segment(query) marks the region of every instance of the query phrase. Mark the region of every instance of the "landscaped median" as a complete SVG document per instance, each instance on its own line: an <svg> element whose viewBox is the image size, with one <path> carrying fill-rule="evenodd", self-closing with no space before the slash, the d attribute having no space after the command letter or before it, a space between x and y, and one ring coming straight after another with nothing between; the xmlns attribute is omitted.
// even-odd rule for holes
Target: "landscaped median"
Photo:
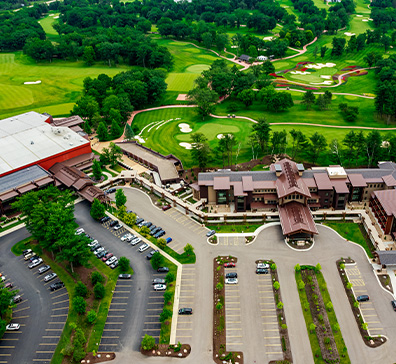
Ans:
<svg viewBox="0 0 396 364"><path fill-rule="evenodd" d="M326 283L320 271L320 264L313 266L306 265L300 266L298 263L295 268L295 277L303 313L305 320L310 341L315 364L324 363L337 363L348 364L350 361L348 354L333 307Z"/></svg>
<svg viewBox="0 0 396 364"><path fill-rule="evenodd" d="M351 307L354 316L361 335L364 342L367 346L372 347L377 347L383 344L387 341L385 337L378 336L374 337L370 336L367 325L364 321L362 314L360 310L360 306L354 295L352 288L352 284L349 280L345 271L345 265L350 264L356 264L351 258L346 259L342 258L336 262L338 271L341 279Z"/></svg>

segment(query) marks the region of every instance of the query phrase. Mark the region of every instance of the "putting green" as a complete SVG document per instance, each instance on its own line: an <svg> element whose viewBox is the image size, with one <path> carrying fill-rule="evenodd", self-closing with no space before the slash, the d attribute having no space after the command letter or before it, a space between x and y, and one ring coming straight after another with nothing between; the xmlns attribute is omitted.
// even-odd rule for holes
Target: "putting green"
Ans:
<svg viewBox="0 0 396 364"><path fill-rule="evenodd" d="M184 71L187 73L194 73L199 74L204 71L209 69L210 67L209 65L205 64L197 64L195 65L190 66Z"/></svg>
<svg viewBox="0 0 396 364"><path fill-rule="evenodd" d="M15 107L21 107L28 106L34 103L34 99L33 94L31 88L39 88L43 86L41 85L17 86L13 86L4 84L0 84L0 110L5 110L11 102Z"/></svg>

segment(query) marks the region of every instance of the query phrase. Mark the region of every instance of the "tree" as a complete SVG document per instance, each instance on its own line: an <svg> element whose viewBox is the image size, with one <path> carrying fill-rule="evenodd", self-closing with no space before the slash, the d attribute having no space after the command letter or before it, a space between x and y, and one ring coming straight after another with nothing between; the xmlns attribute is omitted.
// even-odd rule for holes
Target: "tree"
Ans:
<svg viewBox="0 0 396 364"><path fill-rule="evenodd" d="M73 108L71 112L71 114L75 115L79 115L80 117L89 121L91 121L96 113L98 113L99 109L99 105L95 98L93 96L89 95L85 95L80 98L76 103Z"/></svg>
<svg viewBox="0 0 396 364"><path fill-rule="evenodd" d="M86 286L80 281L76 284L75 289L75 294L76 296L80 296L85 298L87 296L88 292L88 290Z"/></svg>
<svg viewBox="0 0 396 364"><path fill-rule="evenodd" d="M74 266L78 266L85 265L88 261L91 255L90 250L87 244L87 238L68 233L66 236L69 238L62 237L64 238L59 240L56 246L60 248L60 250L57 254L56 259L58 261L67 261L70 265L71 271L74 272ZM72 231L74 232L74 228Z"/></svg>
<svg viewBox="0 0 396 364"><path fill-rule="evenodd" d="M204 134L200 133L192 133L191 136L192 147L191 152L193 159L198 165L201 169L205 169L209 160L210 151L209 146L207 142L207 139Z"/></svg>
<svg viewBox="0 0 396 364"><path fill-rule="evenodd" d="M94 295L96 299L102 299L105 295L105 288L103 284L98 282L98 283L95 284L94 289Z"/></svg>
<svg viewBox="0 0 396 364"><path fill-rule="evenodd" d="M313 55L315 62L316 62L318 51L318 47L316 44L315 47L313 51Z"/></svg>
<svg viewBox="0 0 396 364"><path fill-rule="evenodd" d="M344 38L340 38L334 37L332 43L333 46L331 54L337 56L341 56L343 53L345 49L346 39Z"/></svg>
<svg viewBox="0 0 396 364"><path fill-rule="evenodd" d="M92 325L95 321L96 321L97 317L96 311L92 310L90 310L87 315L87 322Z"/></svg>
<svg viewBox="0 0 396 364"><path fill-rule="evenodd" d="M186 244L185 248L184 246L184 251L188 257L189 256L192 255L194 253L194 249L192 245L190 244Z"/></svg>
<svg viewBox="0 0 396 364"><path fill-rule="evenodd" d="M150 261L152 266L154 270L156 270L161 266L163 265L163 256L159 253L161 252L157 252L155 253L154 253Z"/></svg>
<svg viewBox="0 0 396 364"><path fill-rule="evenodd" d="M92 171L93 175L96 181L100 181L102 174L102 170L99 162L95 159L93 160Z"/></svg>
<svg viewBox="0 0 396 364"><path fill-rule="evenodd" d="M308 111L311 107L311 105L315 103L315 96L312 90L309 90L305 92L303 96L303 100L302 103L306 105Z"/></svg>
<svg viewBox="0 0 396 364"><path fill-rule="evenodd" d="M175 273L169 272L168 272L165 278L166 283L168 284L176 280L174 279L176 278L174 274Z"/></svg>
<svg viewBox="0 0 396 364"><path fill-rule="evenodd" d="M73 305L73 309L80 315L85 314L86 310L86 302L83 297L79 296L75 296L73 299L72 303Z"/></svg>
<svg viewBox="0 0 396 364"><path fill-rule="evenodd" d="M117 189L115 196L116 204L117 208L121 208L119 207L124 206L127 200L127 199L122 189Z"/></svg>
<svg viewBox="0 0 396 364"><path fill-rule="evenodd" d="M91 273L91 282L94 287L97 283L101 283L104 282L104 278L102 274L97 271L95 271Z"/></svg>
<svg viewBox="0 0 396 364"><path fill-rule="evenodd" d="M309 136L310 142L307 147L307 151L311 158L311 162L315 164L318 158L320 153L327 147L327 142L325 138L322 134L317 133L316 131L310 138Z"/></svg>
<svg viewBox="0 0 396 364"><path fill-rule="evenodd" d="M123 154L121 148L117 145L115 143L111 142L109 148L103 148L101 156L101 160L103 164L109 164L113 167L117 165L118 159L120 159Z"/></svg>
<svg viewBox="0 0 396 364"><path fill-rule="evenodd" d="M83 59L85 63L85 65L90 66L91 66L94 64L95 58L95 54L94 50L92 46L88 46L84 47Z"/></svg>
<svg viewBox="0 0 396 364"><path fill-rule="evenodd" d="M277 281L276 280L273 284L273 286L275 290L279 290L280 286L279 282Z"/></svg>
<svg viewBox="0 0 396 364"><path fill-rule="evenodd" d="M251 89L245 89L238 94L237 97L241 102L245 104L246 107L249 107L253 102L255 98L256 92Z"/></svg>
<svg viewBox="0 0 396 364"><path fill-rule="evenodd" d="M368 159L368 167L370 168L374 161L378 161L380 157L380 152L382 143L382 139L380 134L377 130L373 130L367 135L366 140L366 151Z"/></svg>
<svg viewBox="0 0 396 364"><path fill-rule="evenodd" d="M157 242L158 248L162 249L163 250L165 249L166 245L166 240L162 238L160 239L158 239Z"/></svg>
<svg viewBox="0 0 396 364"><path fill-rule="evenodd" d="M96 130L99 141L104 141L108 140L109 136L108 132L108 128L107 127L103 121L101 121L98 126L97 130Z"/></svg>
<svg viewBox="0 0 396 364"><path fill-rule="evenodd" d="M155 345L155 340L153 337L146 334L142 340L141 346L143 350L148 351L153 349Z"/></svg>
<svg viewBox="0 0 396 364"><path fill-rule="evenodd" d="M215 103L218 99L218 94L214 91L208 88L200 88L196 87L188 92L187 99L192 103L197 105L197 112L202 116L202 120L204 120L206 116L214 112L215 108Z"/></svg>
<svg viewBox="0 0 396 364"><path fill-rule="evenodd" d="M122 129L120 126L119 122L115 119L113 119L111 126L111 137L114 139L119 138L122 134ZM118 114L121 118L121 116L118 110L116 111ZM111 109L112 112L115 109Z"/></svg>
<svg viewBox="0 0 396 364"><path fill-rule="evenodd" d="M262 65L262 70L265 75L268 75L275 72L275 67L271 61L267 60Z"/></svg>
<svg viewBox="0 0 396 364"><path fill-rule="evenodd" d="M301 149L303 149L307 144L308 143L307 138L304 133L299 130L298 130L293 129L289 132L292 137L293 142L292 143L292 156L291 154L292 159L295 159Z"/></svg>
<svg viewBox="0 0 396 364"><path fill-rule="evenodd" d="M130 266L130 260L127 258L123 256L124 257L120 257L119 261L119 265L121 272L125 273L126 272L127 272Z"/></svg>
<svg viewBox="0 0 396 364"><path fill-rule="evenodd" d="M124 130L125 135L124 136L126 140L133 140L135 136L135 134L132 129L130 125L127 123L125 127L125 132Z"/></svg>
<svg viewBox="0 0 396 364"><path fill-rule="evenodd" d="M323 59L325 55L328 48L326 46L322 46L320 50L321 58Z"/></svg>
<svg viewBox="0 0 396 364"><path fill-rule="evenodd" d="M271 127L267 121L264 117L258 119L256 124L253 124L252 129L252 134L254 138L255 139L256 139L258 144L259 144L262 154L263 153L268 151L268 144L270 139L270 135Z"/></svg>

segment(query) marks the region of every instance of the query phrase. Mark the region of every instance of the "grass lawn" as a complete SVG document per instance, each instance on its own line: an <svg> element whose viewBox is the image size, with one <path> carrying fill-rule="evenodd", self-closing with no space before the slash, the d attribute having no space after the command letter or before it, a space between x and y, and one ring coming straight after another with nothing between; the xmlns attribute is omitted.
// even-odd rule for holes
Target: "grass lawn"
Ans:
<svg viewBox="0 0 396 364"><path fill-rule="evenodd" d="M371 243L363 234L361 230L363 227L359 224L351 222L327 222L322 223L327 226L333 229L346 239L358 244L362 246L365 250L368 256L371 258L373 257L372 251L371 249L375 250Z"/></svg>
<svg viewBox="0 0 396 364"><path fill-rule="evenodd" d="M168 109L156 110L137 114L133 122L140 130L144 129L141 134L145 141L145 145L165 155L172 153L181 159L185 168L190 168L196 165L191 156L191 152L183 147L178 143L190 143L190 134L197 132L203 133L208 139L212 151L218 144L217 134L232 133L242 145L236 162L240 163L248 161L252 158L252 153L249 138L251 132L252 122L247 120L239 119L219 119L208 117L203 121L195 112L193 108L170 108ZM332 110L321 112L309 111L302 105L295 106L291 111L283 113L269 113L260 111L261 105L255 103L250 109L242 110L236 114L252 117L256 119L261 116L266 116L270 122L288 122L292 120L296 122L317 122L333 125L348 125L340 117L336 108L336 102L334 100ZM329 144L334 139L342 140L351 129L302 126L286 125L271 126L273 131L279 131L283 129L288 132L296 127L309 137L317 131L325 136ZM183 134L177 124L188 123L193 132ZM363 105L368 104L368 110L370 109L371 100L356 100L356 104L360 104L360 110L364 110ZM222 164L221 158L212 154L212 166L218 166ZM217 108L216 114L227 114L226 105L221 104ZM381 126L368 119L366 123L352 123L352 125ZM318 163L328 163L327 154L323 154ZM157 126L150 123L162 121L168 121ZM348 100L350 104L354 105L355 100ZM340 96L335 99L346 100ZM364 114L370 111L362 111L360 112ZM235 164L236 152L233 156ZM299 98L302 94L296 93ZM362 114L362 118L367 116ZM288 142L291 143L291 137Z"/></svg>
<svg viewBox="0 0 396 364"><path fill-rule="evenodd" d="M209 229L214 230L218 233L252 233L257 229L263 225L264 224L252 224L246 223L248 224L208 224L205 226Z"/></svg>

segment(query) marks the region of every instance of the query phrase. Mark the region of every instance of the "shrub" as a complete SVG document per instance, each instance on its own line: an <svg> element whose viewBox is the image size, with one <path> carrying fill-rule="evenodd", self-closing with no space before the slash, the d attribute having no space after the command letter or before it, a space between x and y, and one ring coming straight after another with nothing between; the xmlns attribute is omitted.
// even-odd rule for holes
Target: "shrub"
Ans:
<svg viewBox="0 0 396 364"><path fill-rule="evenodd" d="M96 283L94 287L94 295L96 299L102 299L105 295L105 287L100 283Z"/></svg>
<svg viewBox="0 0 396 364"><path fill-rule="evenodd" d="M352 284L351 282L348 282L346 286L347 289L351 289L353 285Z"/></svg>
<svg viewBox="0 0 396 364"><path fill-rule="evenodd" d="M86 302L83 297L79 296L75 296L77 297L74 297L72 302L73 306L73 308L77 313L81 315L85 313L86 309Z"/></svg>
<svg viewBox="0 0 396 364"><path fill-rule="evenodd" d="M163 257L159 252L155 252L157 253L154 253L150 261L152 266L154 270L156 270L161 266L163 265Z"/></svg>
<svg viewBox="0 0 396 364"><path fill-rule="evenodd" d="M345 269L345 264L343 263L340 264L340 269L343 270Z"/></svg>
<svg viewBox="0 0 396 364"><path fill-rule="evenodd" d="M294 267L295 271L296 272L300 272L301 270L301 266L298 264Z"/></svg>
<svg viewBox="0 0 396 364"><path fill-rule="evenodd" d="M172 295L172 293L167 291L164 294L164 304L166 304L171 301Z"/></svg>
<svg viewBox="0 0 396 364"><path fill-rule="evenodd" d="M335 323L333 326L333 330L334 332L338 332L340 329L340 327L338 323Z"/></svg>
<svg viewBox="0 0 396 364"><path fill-rule="evenodd" d="M323 315L321 314L318 315L318 320L321 322L325 321L324 320Z"/></svg>
<svg viewBox="0 0 396 364"><path fill-rule="evenodd" d="M357 301L356 300L353 304L355 308L359 308L359 302Z"/></svg>
<svg viewBox="0 0 396 364"><path fill-rule="evenodd" d="M287 325L286 324L282 324L281 327L283 329L287 329Z"/></svg>
<svg viewBox="0 0 396 364"><path fill-rule="evenodd" d="M172 317L172 311L171 311L168 309L164 308L160 315L160 322L164 322L168 319Z"/></svg>
<svg viewBox="0 0 396 364"><path fill-rule="evenodd" d="M166 240L162 238L161 238L157 240L157 245L159 248L163 250L167 245Z"/></svg>
<svg viewBox="0 0 396 364"><path fill-rule="evenodd" d="M311 323L309 327L310 332L313 333L315 332L316 326L314 323Z"/></svg>
<svg viewBox="0 0 396 364"><path fill-rule="evenodd" d="M75 287L75 295L77 296L86 297L88 293L88 289L81 281L77 283Z"/></svg>
<svg viewBox="0 0 396 364"><path fill-rule="evenodd" d="M175 277L174 273L170 272L168 272L165 278L166 283L168 283L168 284L174 281L175 281Z"/></svg>
<svg viewBox="0 0 396 364"><path fill-rule="evenodd" d="M332 302L328 302L326 305L326 309L330 312L332 311L333 307L333 306Z"/></svg>
<svg viewBox="0 0 396 364"><path fill-rule="evenodd" d="M315 267L315 271L318 272L321 270L321 266L319 262Z"/></svg>
<svg viewBox="0 0 396 364"><path fill-rule="evenodd" d="M329 337L325 337L324 339L324 343L328 345L329 343L330 345L330 338Z"/></svg>
<svg viewBox="0 0 396 364"><path fill-rule="evenodd" d="M73 356L73 360L76 362L80 362L85 358L86 354L86 353L82 346L78 345L74 348Z"/></svg>
<svg viewBox="0 0 396 364"><path fill-rule="evenodd" d="M180 341L179 340L177 346L176 346L172 349L174 349L174 352L179 352L181 350L182 344L181 345Z"/></svg>
<svg viewBox="0 0 396 364"><path fill-rule="evenodd" d="M93 324L96 320L97 319L97 315L95 311L94 310L90 310L87 315L87 321L89 324Z"/></svg>
<svg viewBox="0 0 396 364"><path fill-rule="evenodd" d="M218 271L220 271L221 267L222 266L219 266L215 269Z"/></svg>
<svg viewBox="0 0 396 364"><path fill-rule="evenodd" d="M193 254L194 250L193 246L190 244L186 244L186 246L184 248L184 252L185 252L187 256L189 256Z"/></svg>
<svg viewBox="0 0 396 364"><path fill-rule="evenodd" d="M91 275L91 282L94 287L97 283L102 283L104 282L104 278L100 272L94 271Z"/></svg>
<svg viewBox="0 0 396 364"><path fill-rule="evenodd" d="M154 348L155 344L155 339L153 337L146 334L142 340L141 346L143 350L150 350Z"/></svg>
<svg viewBox="0 0 396 364"><path fill-rule="evenodd" d="M366 323L362 323L361 327L362 327L363 330L368 330L368 324Z"/></svg>
<svg viewBox="0 0 396 364"><path fill-rule="evenodd" d="M298 284L298 289L300 290L304 290L305 286L305 284L301 279Z"/></svg>
<svg viewBox="0 0 396 364"><path fill-rule="evenodd" d="M275 263L274 263L272 264L271 265L271 270L274 271L278 268L277 267Z"/></svg>
<svg viewBox="0 0 396 364"><path fill-rule="evenodd" d="M124 257L120 257L119 261L119 265L121 272L125 273L126 272L127 272L130 266L130 260L127 258L123 256Z"/></svg>
<svg viewBox="0 0 396 364"><path fill-rule="evenodd" d="M216 309L220 311L223 307L223 306L219 301L216 305Z"/></svg>
<svg viewBox="0 0 396 364"><path fill-rule="evenodd" d="M277 304L278 309L282 309L284 305L283 304L281 301Z"/></svg>
<svg viewBox="0 0 396 364"><path fill-rule="evenodd" d="M223 289L223 284L219 282L218 284L217 282L216 288L219 292L220 291Z"/></svg>

